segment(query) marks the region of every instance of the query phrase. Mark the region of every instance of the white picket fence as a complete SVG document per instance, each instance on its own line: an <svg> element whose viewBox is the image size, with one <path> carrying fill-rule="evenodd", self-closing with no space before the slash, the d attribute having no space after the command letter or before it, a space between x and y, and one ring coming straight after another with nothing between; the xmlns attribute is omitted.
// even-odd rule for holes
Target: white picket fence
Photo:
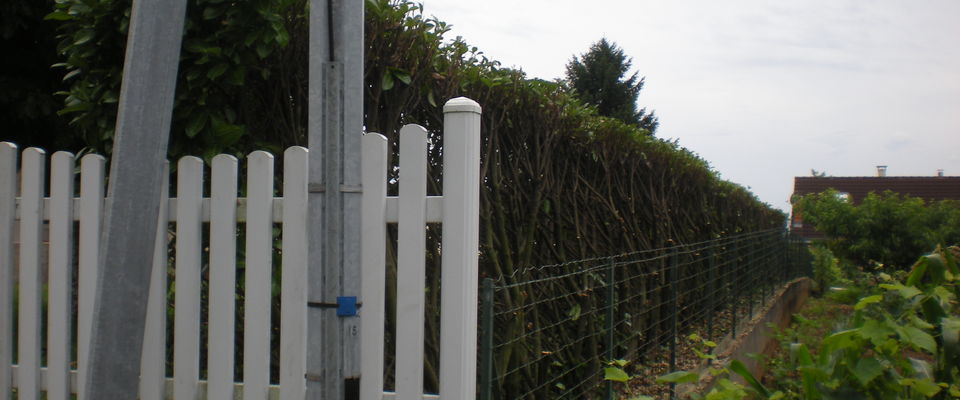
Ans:
<svg viewBox="0 0 960 400"><path fill-rule="evenodd" d="M204 161L187 156L177 162L176 197L168 197L165 184L159 219L175 226L172 235L166 223L159 225L153 267L141 367L140 399L303 399L305 395L307 226L307 149L293 146L284 152L282 197L274 197L274 156L258 150L246 158L246 197L238 197L238 160L226 154L213 157L209 196L204 198ZM386 196L387 142L381 134L365 134L362 140L363 178L361 265L363 279L359 313L361 329L361 398L367 400L437 398L423 393L425 242L425 223L442 223L441 363L440 392L444 399L475 399L477 269L479 190L479 104L462 98L449 101L444 108L444 196L426 196L427 133L421 126L403 126L400 136L399 196ZM22 151L18 178L18 149L11 143L0 143L0 400L10 400L15 389L18 400L71 398L84 380L99 255L100 224L104 207L105 158L88 154L79 161L79 196L74 191L76 161L72 153L54 152L50 164L49 195L45 194L46 164L44 150L29 148ZM388 223L399 223L396 354L396 393L383 392L384 331L385 297L386 227ZM271 294L274 268L280 268L279 385L270 384ZM200 380L201 312L207 311L206 379ZM167 349L167 290L175 286L172 349ZM243 262L242 321L236 321L238 262ZM274 228L280 228L282 265L273 266ZM242 326L243 348L235 355L235 327ZM237 258L238 229L244 231L243 260ZM206 310L201 310L204 273L208 274ZM236 360L242 357L243 379L234 381ZM173 353L172 376L165 374L168 350ZM171 265L175 281L166 282ZM46 305L45 330L41 316ZM209 247L203 247L206 232Z"/></svg>

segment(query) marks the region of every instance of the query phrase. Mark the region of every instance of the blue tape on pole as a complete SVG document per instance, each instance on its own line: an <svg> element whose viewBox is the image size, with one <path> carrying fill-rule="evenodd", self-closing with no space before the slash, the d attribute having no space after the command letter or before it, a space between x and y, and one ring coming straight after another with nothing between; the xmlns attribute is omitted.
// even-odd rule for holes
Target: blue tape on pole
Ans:
<svg viewBox="0 0 960 400"><path fill-rule="evenodd" d="M355 316L357 313L357 296L341 296L337 298L337 309L336 316Z"/></svg>

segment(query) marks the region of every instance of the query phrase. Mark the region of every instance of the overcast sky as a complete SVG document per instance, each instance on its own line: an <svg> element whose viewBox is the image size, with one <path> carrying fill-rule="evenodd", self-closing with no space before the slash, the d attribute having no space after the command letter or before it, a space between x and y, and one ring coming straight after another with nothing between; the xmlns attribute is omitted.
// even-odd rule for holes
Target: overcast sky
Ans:
<svg viewBox="0 0 960 400"><path fill-rule="evenodd" d="M450 37L460 36L505 66L521 67L529 76L552 80L563 76L566 63L603 36L617 43L633 58L633 67L647 80L638 105L655 110L661 121L657 136L676 140L705 159L725 178L750 188L762 201L787 210L794 176L809 176L812 168L834 176L875 176L877 165L889 165L888 175L934 175L941 168L949 175L960 175L960 0L915 1L865 0L695 1L603 0L582 1L546 0L423 0L425 12L453 25Z"/></svg>

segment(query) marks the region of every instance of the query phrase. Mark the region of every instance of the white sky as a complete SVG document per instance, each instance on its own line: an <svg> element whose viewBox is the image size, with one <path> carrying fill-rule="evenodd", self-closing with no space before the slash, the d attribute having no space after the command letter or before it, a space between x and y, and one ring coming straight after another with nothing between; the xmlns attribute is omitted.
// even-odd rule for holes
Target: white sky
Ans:
<svg viewBox="0 0 960 400"><path fill-rule="evenodd" d="M531 76L550 80L562 77L566 63L603 36L617 43L633 60L633 67L647 80L638 105L655 110L661 121L658 137L679 139L679 143L704 157L724 178L750 188L762 201L787 210L794 176L809 176L811 168L836 176L875 175L875 165L888 165L888 175L935 175L938 168L950 175L960 175L960 0L896 1L892 0L664 1L634 0L551 1L539 0L423 0L426 13L454 26L449 38L460 36L506 66L520 67Z"/></svg>

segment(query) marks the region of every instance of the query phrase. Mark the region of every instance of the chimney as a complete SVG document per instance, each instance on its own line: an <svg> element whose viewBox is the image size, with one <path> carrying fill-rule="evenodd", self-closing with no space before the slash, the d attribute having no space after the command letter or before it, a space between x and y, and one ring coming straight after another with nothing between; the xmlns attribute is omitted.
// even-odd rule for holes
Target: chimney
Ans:
<svg viewBox="0 0 960 400"><path fill-rule="evenodd" d="M886 165L879 165L875 168L877 168L877 176L880 177L886 177L887 167Z"/></svg>
<svg viewBox="0 0 960 400"><path fill-rule="evenodd" d="M940 177L944 177L944 169L938 169L937 172L937 176Z"/></svg>

